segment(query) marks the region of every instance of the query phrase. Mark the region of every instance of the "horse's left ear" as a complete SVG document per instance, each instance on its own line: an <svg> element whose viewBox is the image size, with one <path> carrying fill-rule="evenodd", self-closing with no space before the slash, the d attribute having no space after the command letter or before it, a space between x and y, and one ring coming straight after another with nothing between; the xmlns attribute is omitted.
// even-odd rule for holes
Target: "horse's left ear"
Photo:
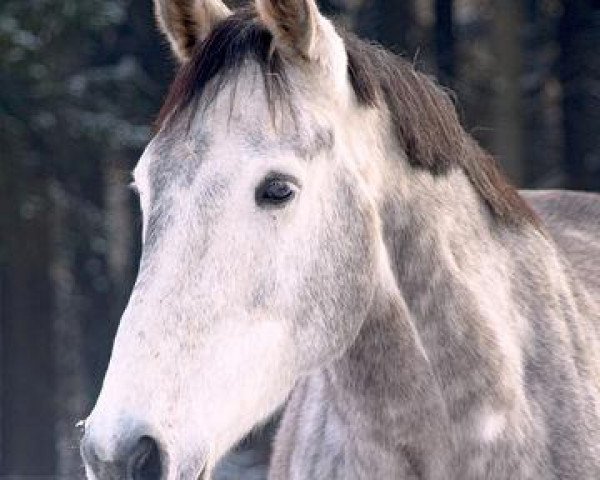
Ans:
<svg viewBox="0 0 600 480"><path fill-rule="evenodd" d="M328 22L320 13L314 0L255 0L260 19L273 35L278 48L293 54L299 55L308 60L313 60L319 57L318 45L324 22Z"/></svg>
<svg viewBox="0 0 600 480"><path fill-rule="evenodd" d="M208 35L216 24L230 15L231 13L227 6L220 0L154 0L156 18L160 28L169 41L174 54L182 62L186 62L190 57L194 46Z"/></svg>

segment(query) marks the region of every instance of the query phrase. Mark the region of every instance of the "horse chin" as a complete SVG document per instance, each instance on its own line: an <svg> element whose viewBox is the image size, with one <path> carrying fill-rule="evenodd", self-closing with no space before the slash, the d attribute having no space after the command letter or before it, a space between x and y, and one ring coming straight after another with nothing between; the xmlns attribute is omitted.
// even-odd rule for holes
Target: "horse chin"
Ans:
<svg viewBox="0 0 600 480"><path fill-rule="evenodd" d="M200 457L196 459L188 459L187 461L183 461L170 465L167 471L163 472L163 475L162 479L167 480L210 480L212 477L213 468L210 467L210 462L205 459L200 460Z"/></svg>
<svg viewBox="0 0 600 480"><path fill-rule="evenodd" d="M180 475L174 478L188 479L193 480L212 480L212 470L207 467L203 467L199 470L192 470L198 473L193 473L189 475Z"/></svg>

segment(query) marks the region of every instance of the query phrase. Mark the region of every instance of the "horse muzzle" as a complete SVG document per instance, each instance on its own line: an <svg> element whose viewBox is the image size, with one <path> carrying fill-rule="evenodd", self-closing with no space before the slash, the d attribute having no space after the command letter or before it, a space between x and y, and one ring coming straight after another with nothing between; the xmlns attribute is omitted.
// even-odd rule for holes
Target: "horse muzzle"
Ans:
<svg viewBox="0 0 600 480"><path fill-rule="evenodd" d="M114 440L118 441L118 448L109 448L87 432L81 443L81 452L89 477L99 480L162 480L166 474L166 463L164 457L156 440L150 436L126 435ZM107 454L110 450L115 453Z"/></svg>
<svg viewBox="0 0 600 480"><path fill-rule="evenodd" d="M109 433L101 427L97 431L94 427L87 428L81 443L81 453L85 466L87 475L90 480L204 480L205 466L206 460L204 455L198 455L193 459L185 455L186 459L180 465L170 464L179 462L169 462L166 446L154 437L148 434L146 430L127 423L123 425L121 429L114 430Z"/></svg>

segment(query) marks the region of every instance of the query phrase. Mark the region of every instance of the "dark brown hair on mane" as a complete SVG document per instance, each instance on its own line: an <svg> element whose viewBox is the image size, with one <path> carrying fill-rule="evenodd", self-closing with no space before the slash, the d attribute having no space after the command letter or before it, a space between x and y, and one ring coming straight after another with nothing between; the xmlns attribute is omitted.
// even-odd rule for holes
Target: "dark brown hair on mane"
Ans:
<svg viewBox="0 0 600 480"><path fill-rule="evenodd" d="M395 136L413 167L427 170L436 175L443 174L454 168L461 168L489 207L496 218L510 224L538 223L537 216L499 170L493 157L484 151L465 131L461 125L453 103L447 93L428 77L416 71L412 64L376 45L366 42L347 32L339 31L345 43L348 59L348 75L359 104L368 107L386 108L389 113ZM271 108L275 108L277 99L285 99L289 92L284 64L277 51L272 48L273 37L269 31L260 23L251 9L241 9L217 25L205 40L197 45L190 60L181 66L170 88L157 120L157 127L162 128L200 98L208 105L223 86L241 71L244 62L248 59L255 60L261 69L266 93Z"/></svg>

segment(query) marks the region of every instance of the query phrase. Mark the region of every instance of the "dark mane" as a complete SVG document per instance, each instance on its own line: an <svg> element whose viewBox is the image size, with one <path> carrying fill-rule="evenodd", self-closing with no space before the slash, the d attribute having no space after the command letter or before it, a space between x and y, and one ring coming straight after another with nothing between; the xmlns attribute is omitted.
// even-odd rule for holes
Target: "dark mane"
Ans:
<svg viewBox="0 0 600 480"><path fill-rule="evenodd" d="M396 139L405 152L411 165L416 168L426 169L436 176L460 167L497 218L509 224L538 223L536 215L496 166L494 158L483 150L462 128L455 108L447 93L428 77L417 72L410 63L376 45L364 41L349 33L340 31L345 43L348 57L348 74L359 104L368 107L384 107L389 111ZM240 72L244 62L250 58L260 66L270 108L276 108L277 99L284 99L289 92L284 65L277 51L272 49L272 34L258 22L252 9L241 9L216 26L207 38L196 46L190 61L182 66L171 86L157 120L157 127L164 126L201 98L208 104L226 83Z"/></svg>

